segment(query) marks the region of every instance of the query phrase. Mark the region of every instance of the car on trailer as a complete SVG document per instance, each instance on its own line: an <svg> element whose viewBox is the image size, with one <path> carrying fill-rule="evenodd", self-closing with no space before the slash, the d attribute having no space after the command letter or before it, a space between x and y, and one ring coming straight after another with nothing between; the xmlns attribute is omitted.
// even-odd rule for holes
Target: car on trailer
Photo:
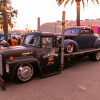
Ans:
<svg viewBox="0 0 100 100"><path fill-rule="evenodd" d="M66 29L64 33L65 38L64 41L64 52L67 53L77 52L86 50L90 50L100 48L100 37L95 34L94 33L93 29L89 27L83 26L74 26L76 27L71 27ZM60 42L61 38L59 38L61 35L62 34L57 34L58 39L59 37L58 42L59 47L61 47L61 40ZM90 58L93 58L91 55Z"/></svg>

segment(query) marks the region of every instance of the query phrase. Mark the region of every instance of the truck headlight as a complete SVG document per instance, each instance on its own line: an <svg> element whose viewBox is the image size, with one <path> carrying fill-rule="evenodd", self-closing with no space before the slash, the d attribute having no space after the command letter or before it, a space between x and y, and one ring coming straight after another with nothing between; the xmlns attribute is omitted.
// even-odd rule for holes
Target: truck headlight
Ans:
<svg viewBox="0 0 100 100"><path fill-rule="evenodd" d="M10 65L6 64L6 72L9 73L9 66Z"/></svg>

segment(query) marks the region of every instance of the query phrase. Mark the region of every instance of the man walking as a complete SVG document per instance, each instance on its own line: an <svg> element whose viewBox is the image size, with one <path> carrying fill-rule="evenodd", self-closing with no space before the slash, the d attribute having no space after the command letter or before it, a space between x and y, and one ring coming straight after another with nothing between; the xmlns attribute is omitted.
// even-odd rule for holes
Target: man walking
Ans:
<svg viewBox="0 0 100 100"><path fill-rule="evenodd" d="M12 42L12 46L17 46L18 44L16 38L15 40L15 36L12 41L10 42Z"/></svg>

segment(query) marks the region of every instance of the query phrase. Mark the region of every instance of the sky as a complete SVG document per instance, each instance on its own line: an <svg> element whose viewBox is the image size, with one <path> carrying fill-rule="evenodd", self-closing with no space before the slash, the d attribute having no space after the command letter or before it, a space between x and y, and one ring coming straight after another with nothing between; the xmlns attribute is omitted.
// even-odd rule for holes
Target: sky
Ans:
<svg viewBox="0 0 100 100"><path fill-rule="evenodd" d="M40 25L44 24L42 23L55 22L59 20L62 21L62 11L65 11L65 20L76 20L76 13L77 15L76 8L76 3L74 2L72 6L70 2L67 4L65 8L64 7L64 3L59 7L58 8L56 0L10 0L12 1L12 5L15 10L18 10L18 14L16 19L15 19L17 22L16 28L14 29L25 30L25 26L27 25L29 26L31 30L36 30L37 28L37 18L40 17ZM89 0L88 5L87 7L87 3L86 1L88 0L84 0L85 2L85 9L83 10L82 2L79 4L81 5L80 12L80 18L81 20L88 19L93 19L100 18L100 5L97 5L96 1L95 3L95 7L91 0Z"/></svg>

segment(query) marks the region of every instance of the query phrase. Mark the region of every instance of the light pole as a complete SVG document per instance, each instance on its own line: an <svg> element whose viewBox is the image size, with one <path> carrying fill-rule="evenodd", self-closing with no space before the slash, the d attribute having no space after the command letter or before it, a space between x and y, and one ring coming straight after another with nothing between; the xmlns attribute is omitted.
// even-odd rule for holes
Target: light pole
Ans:
<svg viewBox="0 0 100 100"><path fill-rule="evenodd" d="M63 70L64 64L64 37L65 25L65 11L63 11L62 14L62 32L61 45L61 70Z"/></svg>
<svg viewBox="0 0 100 100"><path fill-rule="evenodd" d="M55 21L55 34L56 32L56 22L58 21Z"/></svg>
<svg viewBox="0 0 100 100"><path fill-rule="evenodd" d="M37 31L40 31L40 17L38 17L38 26Z"/></svg>

